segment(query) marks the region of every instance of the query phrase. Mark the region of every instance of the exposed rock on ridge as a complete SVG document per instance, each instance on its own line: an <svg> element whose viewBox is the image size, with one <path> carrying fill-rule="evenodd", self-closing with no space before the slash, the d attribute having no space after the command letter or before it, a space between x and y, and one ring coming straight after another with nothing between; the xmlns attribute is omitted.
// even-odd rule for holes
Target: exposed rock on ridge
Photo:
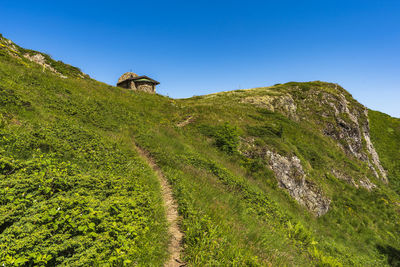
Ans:
<svg viewBox="0 0 400 267"><path fill-rule="evenodd" d="M380 162L379 157L371 141L368 114L368 110L356 101L342 88L335 84L316 82L312 85L303 86L298 83L293 83L293 87L286 88L272 87L261 93L264 95L255 95L247 96L239 100L242 103L248 103L274 112L278 112L293 120L301 123L302 121L311 122L325 135L335 140L337 145L349 156L367 163L371 174L387 183L387 174ZM242 153L249 158L262 158L273 171L280 187L286 189L291 196L318 216L325 214L329 210L330 201L317 186L308 180L299 159L295 156L286 157L270 151L268 147L256 147L254 138L247 138L242 140ZM350 174L342 171L332 170L332 174L338 179L342 180L357 188L364 188L369 191L377 187L366 175L362 177L354 177Z"/></svg>
<svg viewBox="0 0 400 267"><path fill-rule="evenodd" d="M365 109L365 113L367 117L367 123L366 127L363 128L363 135L366 142L366 144L367 150L371 156L372 162L378 169L383 180L387 183L388 181L387 176L387 172L382 166L378 155L376 151L374 146L371 141L370 134L368 116L368 111L369 110ZM370 166L373 170L375 174L375 176L379 177L378 173L377 172L374 167L368 159L368 162Z"/></svg>
<svg viewBox="0 0 400 267"><path fill-rule="evenodd" d="M10 55L15 58L17 58L19 57L19 53L17 47L14 45L12 41L5 38L0 35L0 49L5 49L9 55Z"/></svg>
<svg viewBox="0 0 400 267"><path fill-rule="evenodd" d="M76 76L83 79L86 78L90 78L89 75L84 73L79 69L59 61L57 62L45 54L42 53L24 49L15 44L10 40L4 37L0 33L0 50L5 52L14 58L18 59L21 64L27 65L27 61L33 62L43 67L43 72L45 68L46 69L57 75L62 78L68 78L65 74L71 73L72 68L72 72L71 76ZM66 67L70 71L64 72L63 68ZM61 69L56 66L62 66Z"/></svg>
<svg viewBox="0 0 400 267"><path fill-rule="evenodd" d="M295 86L290 89L288 93L270 91L271 94L245 97L239 101L242 103L249 103L269 110L273 112L278 112L295 121L306 120L316 115L320 118L316 123L320 125L321 131L326 135L338 141L337 143L347 154L367 163L375 177L382 180L387 183L387 173L382 166L378 155L370 138L369 129L368 110L363 106L352 99L344 89L335 84L324 83L324 86L330 86L331 91L324 91L317 87L303 91L299 86ZM317 109L312 107L318 107Z"/></svg>
<svg viewBox="0 0 400 267"><path fill-rule="evenodd" d="M376 185L370 181L367 177L365 177L359 180L359 183L357 184L352 177L342 173L342 172L339 171L334 169L333 171L332 169L332 173L336 178L340 179L357 188L362 187L370 191L377 187L376 186Z"/></svg>
<svg viewBox="0 0 400 267"><path fill-rule="evenodd" d="M324 134L338 141L337 143L347 154L367 163L375 177L387 183L387 173L381 164L379 157L370 138L368 112L367 108L352 99L352 97L342 88L336 84L323 83L325 87L330 87L328 91L317 87L307 90L303 90L298 86L294 86L289 90L289 94L244 98L242 102L251 103L268 109L272 111L277 111L293 120L298 121L299 119L308 121L314 116L319 117L316 122Z"/></svg>
<svg viewBox="0 0 400 267"><path fill-rule="evenodd" d="M325 117L329 117L329 113L333 116L334 120L325 124L324 134L340 142L338 144L343 148L346 153L352 155L360 160L368 163L368 165L376 177L379 178L385 182L387 182L387 174L380 162L379 157L370 139L368 112L366 108L360 104L349 105L349 102L341 92L338 98L328 93L323 93L321 102L331 109L331 112L327 111L321 115Z"/></svg>
<svg viewBox="0 0 400 267"><path fill-rule="evenodd" d="M316 185L310 181L308 181L300 160L297 156L286 157L272 151L266 147L259 147L254 144L254 138L248 138L246 139L242 139L242 144L241 153L248 158L260 158L264 160L266 165L273 171L279 186L287 191L291 197L292 197L300 204L304 206L313 213L318 216L324 215L329 209L330 201Z"/></svg>
<svg viewBox="0 0 400 267"><path fill-rule="evenodd" d="M296 111L297 111L297 107L296 103L290 94L285 94L283 95L274 95L254 96L246 97L241 100L241 103L248 103L253 104L260 107L265 108L273 112L277 111L283 114L293 120L298 121L298 117Z"/></svg>
<svg viewBox="0 0 400 267"><path fill-rule="evenodd" d="M43 55L39 53L34 55L31 55L27 53L28 54L23 54L25 55L23 56L31 61L36 63L40 65L54 73L58 75L62 78L67 78L67 76L63 75L56 70L47 63L44 56Z"/></svg>
<svg viewBox="0 0 400 267"><path fill-rule="evenodd" d="M304 172L299 158L295 156L288 158L272 152L268 150L266 154L269 159L268 162L276 177L279 183L279 186L287 190L291 196L318 216L324 215L329 210L330 200L324 196L320 190L312 183L306 180L306 176Z"/></svg>

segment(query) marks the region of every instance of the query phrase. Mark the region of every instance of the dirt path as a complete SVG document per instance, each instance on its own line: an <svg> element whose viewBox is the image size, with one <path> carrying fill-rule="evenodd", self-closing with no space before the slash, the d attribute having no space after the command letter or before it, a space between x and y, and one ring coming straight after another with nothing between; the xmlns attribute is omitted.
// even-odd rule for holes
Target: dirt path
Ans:
<svg viewBox="0 0 400 267"><path fill-rule="evenodd" d="M169 226L168 231L171 239L169 243L168 250L170 254L170 258L168 260L164 265L166 267L173 267L186 266L180 259L180 254L182 250L181 244L183 235L178 225L178 221L179 217L176 203L173 197L172 190L167 180L155 162L151 157L148 152L136 145L136 147L141 157L145 160L158 176L161 186L163 199L166 211L166 216Z"/></svg>
<svg viewBox="0 0 400 267"><path fill-rule="evenodd" d="M193 116L189 116L185 118L185 120L177 124L177 127L183 127L193 122L194 121L194 117Z"/></svg>

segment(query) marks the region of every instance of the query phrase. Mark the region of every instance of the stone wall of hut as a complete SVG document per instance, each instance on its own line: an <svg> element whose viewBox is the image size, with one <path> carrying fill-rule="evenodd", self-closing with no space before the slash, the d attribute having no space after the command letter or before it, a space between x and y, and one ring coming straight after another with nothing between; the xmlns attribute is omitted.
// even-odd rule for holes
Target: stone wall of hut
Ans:
<svg viewBox="0 0 400 267"><path fill-rule="evenodd" d="M134 81L129 81L129 85L128 89L137 90L137 88Z"/></svg>
<svg viewBox="0 0 400 267"><path fill-rule="evenodd" d="M150 93L155 93L155 85L152 83L151 83L144 81L140 82L136 82L131 80L127 80L122 82L117 86L124 88L134 90L142 91Z"/></svg>
<svg viewBox="0 0 400 267"><path fill-rule="evenodd" d="M136 82L136 87L138 91L142 91L150 93L155 93L155 89L154 84L146 82Z"/></svg>
<svg viewBox="0 0 400 267"><path fill-rule="evenodd" d="M128 89L136 90L136 87L134 82L129 80L126 80L122 82L117 86Z"/></svg>

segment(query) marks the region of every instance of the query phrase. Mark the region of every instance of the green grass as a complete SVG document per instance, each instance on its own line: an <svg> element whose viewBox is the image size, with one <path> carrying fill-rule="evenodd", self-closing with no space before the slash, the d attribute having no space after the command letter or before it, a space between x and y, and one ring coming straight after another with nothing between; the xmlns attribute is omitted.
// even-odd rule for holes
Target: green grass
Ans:
<svg viewBox="0 0 400 267"><path fill-rule="evenodd" d="M311 112L307 111L307 120L303 122L295 122L277 113L268 112L261 108L256 108L252 105L240 104L240 99L244 97L262 95L273 95L291 92L291 87L297 83L291 83L270 88L229 92L183 100L176 102L189 114L195 118L195 122L187 126L185 138L194 139L196 135L204 135L203 142L208 142L210 147L201 149L203 153L208 153L207 157L211 157L212 146L217 143L212 130L222 126L227 122L238 128L242 138L251 137L255 139L254 144L260 148L267 146L284 155L296 155L301 159L310 179L320 187L332 201L331 210L324 216L317 219L313 218L289 199L276 188L276 182L265 165L262 155L255 155L250 159L235 155L227 155L219 154L215 160L225 157L236 166L242 166L241 173L251 181L255 181L272 199L276 200L281 211L285 213L307 227L316 242L317 255L322 250L325 254L320 260L340 261L345 265L377 265L390 264L393 256L385 253L381 247L398 247L399 221L398 209L396 203L400 197L392 190L397 186L393 183L388 187L374 177L366 164L348 156L336 145L335 141L323 135L319 129L318 122L320 118ZM346 183L333 177L329 170L333 169L344 170L357 181L365 176L380 186L375 191L369 192L363 189L357 189ZM335 85L319 82L306 84L315 90L333 93ZM192 144L198 146L200 136ZM394 146L393 154L399 155ZM207 129L211 134L204 133ZM343 94L347 94L339 88ZM389 170L392 166L386 166ZM356 104L356 108L361 108Z"/></svg>
<svg viewBox="0 0 400 267"><path fill-rule="evenodd" d="M125 116L123 112L113 112L109 109L120 110L118 103L108 103L109 87L89 80L61 79L48 72L43 73L40 67L28 62L29 68L21 67L19 61L2 54L0 63L1 82L0 87L1 119L0 142L0 262L7 265L40 264L51 266L58 264L77 266L100 264L121 264L158 265L166 259L167 227L157 178L152 171L137 154L132 143L131 135L125 132ZM124 99L120 91L117 98ZM95 98L95 93L104 97Z"/></svg>
<svg viewBox="0 0 400 267"><path fill-rule="evenodd" d="M371 123L371 136L373 143L374 143L379 154L384 167L388 170L388 177L392 188L400 195L400 155L399 151L400 147L400 119L391 117L383 113L375 111L369 111L369 115Z"/></svg>
<svg viewBox="0 0 400 267"><path fill-rule="evenodd" d="M24 58L12 57L0 47L0 262L6 265L122 265L161 266L167 258L167 225L157 177L135 151L134 142L149 152L171 184L181 218L180 225L184 235L183 260L191 266L396 266L400 247L399 196L399 120L370 110L371 135L384 167L388 170L390 183L386 184L375 178L366 163L346 154L333 139L323 135L323 123L334 123L332 115L324 117L319 114L328 111L320 99L327 94L337 100L343 93L353 110L363 109L342 87L322 82L298 83L294 82L250 90L240 90L178 100L109 86L81 76L78 69L45 57L56 70L70 78L63 79ZM262 153L267 148L282 155L299 157L309 180L320 188L331 201L329 213L317 218L294 200L278 184ZM265 101L276 101L277 96L291 97L297 105L297 118L291 118L283 106L272 112L265 107ZM357 182L366 177L378 186L373 192L357 188L333 176L332 169L344 171ZM263 102L252 104L242 100L262 97ZM190 116L192 121L184 127L176 126ZM19 48L21 53L33 52Z"/></svg>

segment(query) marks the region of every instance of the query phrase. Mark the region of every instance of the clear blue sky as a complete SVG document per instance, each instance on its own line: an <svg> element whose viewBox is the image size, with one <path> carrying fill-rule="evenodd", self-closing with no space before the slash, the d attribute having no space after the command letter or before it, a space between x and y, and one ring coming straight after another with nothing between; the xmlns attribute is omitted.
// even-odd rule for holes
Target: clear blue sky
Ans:
<svg viewBox="0 0 400 267"><path fill-rule="evenodd" d="M301 1L278 0L264 1L106 1L21 1L3 0L0 4L0 33L24 47L46 52L54 58L79 67L93 78L114 85L121 74L131 70L139 74L145 74L160 81L159 93L178 98L236 89L265 86L292 81L303 81L320 80L339 83L352 93L355 98L370 108L382 111L400 118L400 1L307 0Z"/></svg>

